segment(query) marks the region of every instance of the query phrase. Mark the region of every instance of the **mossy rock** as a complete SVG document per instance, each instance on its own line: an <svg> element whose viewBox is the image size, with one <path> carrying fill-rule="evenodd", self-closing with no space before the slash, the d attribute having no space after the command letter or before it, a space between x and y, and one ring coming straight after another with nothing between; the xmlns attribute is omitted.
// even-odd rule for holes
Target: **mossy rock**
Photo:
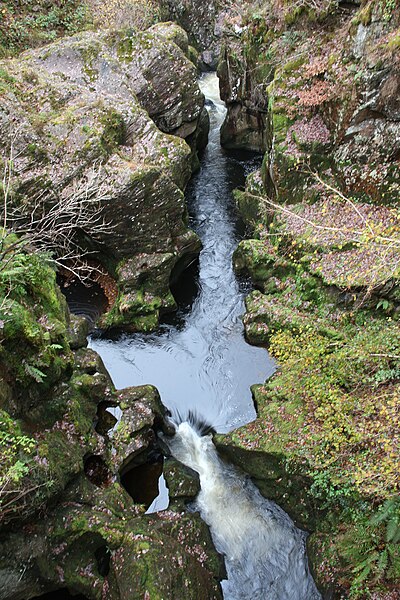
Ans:
<svg viewBox="0 0 400 600"><path fill-rule="evenodd" d="M5 379L12 388L16 404L8 409L20 413L29 404L38 404L41 397L49 391L53 385L71 369L72 358L67 339L68 313L65 299L56 285L54 269L50 265L46 258L34 253L29 255L23 252L11 253L10 259L0 281L0 293L3 297L0 313L2 326L1 333L3 342L0 349Z"/></svg>
<svg viewBox="0 0 400 600"><path fill-rule="evenodd" d="M81 316L70 314L70 320L68 330L68 339L71 349L74 350L87 346L87 338L89 330L89 325L88 320Z"/></svg>
<svg viewBox="0 0 400 600"><path fill-rule="evenodd" d="M317 508L318 504L309 492L311 481L299 470L295 470L294 465L288 466L286 454L277 452L272 448L270 453L266 450L251 450L246 443L241 446L240 437L246 438L246 429L240 429L232 436L217 435L216 444L219 452L231 462L238 466L250 476L264 497L274 501L288 513L298 527L310 532L315 529L317 520L321 517L321 511Z"/></svg>
<svg viewBox="0 0 400 600"><path fill-rule="evenodd" d="M189 55L189 50L188 37L186 31L176 23L170 21L168 22L158 23L153 26L148 30L159 35L163 38L174 43L181 49L183 53L187 56Z"/></svg>
<svg viewBox="0 0 400 600"><path fill-rule="evenodd" d="M277 255L272 246L265 240L250 239L241 241L233 254L233 264L235 273L249 275L254 283L258 287L262 287L272 276L276 274L276 270Z"/></svg>
<svg viewBox="0 0 400 600"><path fill-rule="evenodd" d="M194 498L200 492L200 483L198 474L189 468L183 465L174 459L170 457L164 461L163 472L169 491L169 497L174 500L180 498L188 499L189 498Z"/></svg>

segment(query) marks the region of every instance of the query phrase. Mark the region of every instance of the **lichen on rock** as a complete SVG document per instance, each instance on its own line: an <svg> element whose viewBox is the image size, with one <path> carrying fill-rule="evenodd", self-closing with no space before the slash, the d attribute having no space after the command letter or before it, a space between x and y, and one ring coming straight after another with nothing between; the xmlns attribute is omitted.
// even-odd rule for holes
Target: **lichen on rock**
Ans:
<svg viewBox="0 0 400 600"><path fill-rule="evenodd" d="M1 90L0 120L3 159L9 154L8 140L15 135L12 186L14 200L28 212L37 197L44 198L49 205L56 205L72 194L82 193L85 189L96 195L105 226L97 231L84 230L76 234L83 255L89 251L118 280L118 264L141 253L164 253L173 255L170 266L185 256L189 262L199 250L199 239L186 227L183 191L197 162L196 150L203 146L208 127L204 119L204 98L197 84L197 70L174 40L185 48L185 32L174 24L168 23L143 32L88 32L60 40L41 49L27 51L20 58L2 62L2 79L6 84ZM124 302L123 319L118 306L107 317L107 325L133 324L135 328L140 327L142 313L135 314L136 303ZM168 282L166 277L160 304L172 309ZM158 326L159 307L152 309L149 301L151 328ZM119 281L121 295L125 294L124 283Z"/></svg>

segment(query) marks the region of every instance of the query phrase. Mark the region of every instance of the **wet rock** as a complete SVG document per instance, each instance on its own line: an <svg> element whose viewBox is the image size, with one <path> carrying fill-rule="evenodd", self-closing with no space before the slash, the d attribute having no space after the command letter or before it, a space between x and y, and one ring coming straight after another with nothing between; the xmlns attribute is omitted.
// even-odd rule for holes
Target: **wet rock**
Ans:
<svg viewBox="0 0 400 600"><path fill-rule="evenodd" d="M72 350L76 350L87 345L87 338L89 330L89 325L87 320L83 317L71 314L68 332L70 346Z"/></svg>
<svg viewBox="0 0 400 600"><path fill-rule="evenodd" d="M41 287L13 290L14 303L18 309L17 292L22 294L26 307L24 339L20 333L18 351L11 357L9 338L3 338L1 372L12 373L16 361L23 364L31 352L26 338L33 327L41 334L38 323L47 326L57 324L57 337L37 337L34 350L41 356L48 346L60 342L50 350L68 352L67 366L47 388L27 372L25 381L34 391L23 403L14 399L19 389L15 384L4 389L3 396L9 404L2 404L1 418L3 441L0 445L2 486L0 544L0 598L10 600L28 599L55 590L68 589L72 595L81 594L91 600L109 599L113 600L142 599L146 595L169 598L221 598L219 580L223 574L220 561L212 545L207 527L196 514L187 514L182 507L150 516L144 515L141 496L136 503L117 481L124 467L133 460L142 465L154 454L161 457L156 445L155 429L163 428L166 433L171 433L157 389L149 385L116 391L100 357L92 349L80 348L72 354L66 341L69 318L62 298L55 290L55 276L49 277L48 264L44 262L40 274ZM111 407L121 418L116 428L111 418L106 425L105 410ZM13 468L19 469L17 478L6 479ZM11 413L12 406L18 406L18 420ZM12 439L16 452L8 451ZM182 479L180 474L176 483L179 489ZM46 518L38 518L45 510Z"/></svg>
<svg viewBox="0 0 400 600"><path fill-rule="evenodd" d="M122 413L118 423L111 435L111 440L114 450L112 461L115 469L119 471L139 453L143 451L156 441L153 427L163 427L164 417L166 410L161 403L159 394L155 387L148 385L129 388L119 391L117 396L118 404Z"/></svg>
<svg viewBox="0 0 400 600"><path fill-rule="evenodd" d="M200 492L200 483L198 474L194 471L171 457L164 461L163 473L168 487L170 500L174 500L184 498L193 498Z"/></svg>
<svg viewBox="0 0 400 600"><path fill-rule="evenodd" d="M208 142L208 137L210 122L209 114L206 108L204 108L200 116L199 125L197 132L196 141L196 146L199 151L204 150Z"/></svg>
<svg viewBox="0 0 400 600"><path fill-rule="evenodd" d="M107 400L99 402L97 409L97 419L95 428L98 433L103 436L106 436L110 429L114 427L117 422L117 418L110 412L109 408L116 406L116 403Z"/></svg>

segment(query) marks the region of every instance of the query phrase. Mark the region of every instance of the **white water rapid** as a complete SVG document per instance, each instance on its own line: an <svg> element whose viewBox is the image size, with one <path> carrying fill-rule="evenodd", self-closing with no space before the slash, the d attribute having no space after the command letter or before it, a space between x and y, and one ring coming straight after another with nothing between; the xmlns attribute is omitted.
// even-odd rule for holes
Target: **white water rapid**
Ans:
<svg viewBox="0 0 400 600"><path fill-rule="evenodd" d="M208 524L217 550L224 555L228 579L222 582L225 600L317 600L321 597L309 572L305 544L306 534L294 526L287 514L274 503L264 498L249 478L221 460L212 441L212 435L200 436L191 424L184 422L177 426L175 435L171 438L163 437L174 457L197 472L200 478L201 489L194 507Z"/></svg>

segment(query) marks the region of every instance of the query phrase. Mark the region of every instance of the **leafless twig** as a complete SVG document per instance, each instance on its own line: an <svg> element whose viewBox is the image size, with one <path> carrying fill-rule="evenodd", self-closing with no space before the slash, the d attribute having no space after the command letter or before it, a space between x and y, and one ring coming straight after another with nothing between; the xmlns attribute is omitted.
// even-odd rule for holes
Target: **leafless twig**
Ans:
<svg viewBox="0 0 400 600"><path fill-rule="evenodd" d="M109 200L109 196L103 173L101 164L96 165L77 181L59 192L47 189L39 191L25 201L16 203L12 201L12 186L14 177L13 166L15 158L14 153L15 142L18 132L10 135L9 154L4 161L4 171L2 183L3 198L1 219L2 227L0 243L0 270L4 270L13 256L23 248L29 247L32 251L49 253L56 265L65 269L82 280L95 270L92 264L88 268L87 259L91 251L83 251L80 241L83 233L95 240L111 232L114 226L104 218L103 205ZM17 238L11 241L6 240L10 233L16 234Z"/></svg>

